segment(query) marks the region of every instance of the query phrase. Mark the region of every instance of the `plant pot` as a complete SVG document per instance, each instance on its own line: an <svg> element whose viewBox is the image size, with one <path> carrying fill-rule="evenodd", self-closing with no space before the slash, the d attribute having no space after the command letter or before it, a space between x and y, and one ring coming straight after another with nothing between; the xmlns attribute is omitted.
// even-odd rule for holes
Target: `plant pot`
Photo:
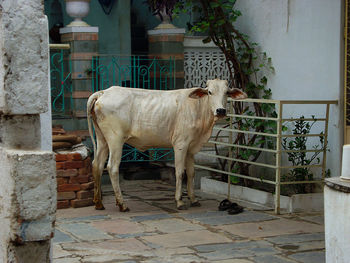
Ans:
<svg viewBox="0 0 350 263"><path fill-rule="evenodd" d="M71 23L67 25L67 27L80 26L89 26L86 22L82 21L82 18L86 17L88 15L90 8L90 0L65 0L66 6L66 11L68 15L74 19Z"/></svg>
<svg viewBox="0 0 350 263"><path fill-rule="evenodd" d="M162 20L161 22L158 26L154 28L155 30L160 29L171 29L178 28L171 23L171 19L169 15L166 13L165 8L164 10L160 12L162 17L162 18L158 15L155 16L160 20Z"/></svg>

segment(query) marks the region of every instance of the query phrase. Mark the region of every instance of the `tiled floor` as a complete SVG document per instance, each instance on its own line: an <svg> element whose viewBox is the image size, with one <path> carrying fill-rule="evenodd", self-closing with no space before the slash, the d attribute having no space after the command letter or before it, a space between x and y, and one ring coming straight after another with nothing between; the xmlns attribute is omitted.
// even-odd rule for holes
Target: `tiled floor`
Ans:
<svg viewBox="0 0 350 263"><path fill-rule="evenodd" d="M127 213L120 213L115 204L114 197L108 188L103 199L106 210L98 211L91 207L59 210L57 214L56 231L54 242L53 258L55 263L96 262L152 263L183 262L250 263L280 263L294 262L313 263L320 263L325 262L323 217L321 213L309 213L275 216L272 211L262 211L246 204L244 213L229 216L226 212L217 211L217 207L222 197L197 192L202 207L192 207L184 211L176 210L174 199L174 187L160 181L123 181L121 187L124 192L125 199L131 211Z"/></svg>

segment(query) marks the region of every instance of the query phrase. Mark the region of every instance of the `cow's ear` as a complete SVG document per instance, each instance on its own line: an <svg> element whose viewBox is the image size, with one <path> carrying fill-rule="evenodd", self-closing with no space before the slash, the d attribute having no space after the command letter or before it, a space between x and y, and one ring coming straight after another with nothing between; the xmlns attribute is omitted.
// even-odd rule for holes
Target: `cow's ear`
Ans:
<svg viewBox="0 0 350 263"><path fill-rule="evenodd" d="M189 97L194 99L198 99L204 96L208 95L208 91L205 89L202 88L198 88L196 89L189 94Z"/></svg>
<svg viewBox="0 0 350 263"><path fill-rule="evenodd" d="M230 89L227 93L227 95L234 99L244 99L248 97L246 93L240 90L241 89L233 88L235 89Z"/></svg>

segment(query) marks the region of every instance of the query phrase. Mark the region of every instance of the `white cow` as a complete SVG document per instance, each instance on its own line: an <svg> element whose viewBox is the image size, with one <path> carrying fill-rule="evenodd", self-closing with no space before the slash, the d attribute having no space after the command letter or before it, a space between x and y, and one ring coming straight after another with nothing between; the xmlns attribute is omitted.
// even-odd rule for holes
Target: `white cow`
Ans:
<svg viewBox="0 0 350 263"><path fill-rule="evenodd" d="M115 86L105 90L97 92L91 95L87 103L87 108L89 131L94 147L95 157L93 163L93 174L95 182L94 201L96 209L104 209L101 199L100 178L106 161L109 154L108 170L116 197L116 203L122 211L130 211L123 200L119 185L119 165L121 160L123 144L127 143L141 151L154 147L173 147L175 156L176 184L175 200L178 209L186 209L185 203L181 200L182 190L182 179L185 169L188 177L187 184L188 195L192 206L200 206L194 194L193 186L194 174L194 155L200 150L202 145L210 138L214 124L218 119L226 116L225 104L228 96L237 99L243 99L248 96L238 89L228 89L228 81L216 79L207 81L206 89L196 88L167 91L149 90L119 87ZM93 136L90 118L92 118L95 130L97 142L97 150Z"/></svg>

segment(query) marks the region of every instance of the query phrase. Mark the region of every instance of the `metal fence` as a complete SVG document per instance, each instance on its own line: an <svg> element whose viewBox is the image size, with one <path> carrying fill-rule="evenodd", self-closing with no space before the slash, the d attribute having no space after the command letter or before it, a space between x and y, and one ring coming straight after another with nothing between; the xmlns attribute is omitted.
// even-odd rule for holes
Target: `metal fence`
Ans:
<svg viewBox="0 0 350 263"><path fill-rule="evenodd" d="M64 114L67 110L67 104L70 105L72 104L72 99L71 95L72 91L71 80L71 63L70 56L69 52L70 46L69 44L50 44L50 71L51 91L51 95L52 115L60 115Z"/></svg>
<svg viewBox="0 0 350 263"><path fill-rule="evenodd" d="M280 214L280 191L282 185L301 184L309 184L322 183L325 177L326 171L327 140L328 132L329 109L331 104L337 104L337 101L302 101L280 100L247 99L241 102L248 105L253 103L266 104L274 104L276 111L276 117L262 117L253 115L239 114L233 114L233 109L231 105L228 121L227 128L214 127L214 130L228 132L228 142L219 141L214 139L209 141L209 143L219 145L226 148L228 154L222 154L218 153L214 154L202 152L198 153L214 158L222 160L226 160L228 163L226 170L220 170L220 168L214 168L202 165L195 165L196 168L208 170L214 172L228 175L228 198L230 198L230 192L231 176L273 185L275 186L275 213ZM324 116L320 117L304 118L283 118L283 110L284 106L294 104L298 105L302 104L319 105L323 105L325 112ZM307 153L318 152L322 152L322 160L319 164L297 165L282 165L282 159L283 155L292 152L303 152ZM323 144L320 149L305 149L300 151L296 150L286 149L282 148L282 142L283 138L296 138L299 137L318 137L322 139ZM321 169L321 178L317 180L281 181L281 170L287 170L296 168L316 168ZM294 123L299 120L318 122L324 122L323 131L318 133L294 134L286 134L283 130L283 125L288 122ZM236 118L276 122L276 128L274 133L264 131L260 132L249 130L237 129L233 127L233 123ZM232 170L232 164L235 162L248 164L263 168L273 169L275 174L274 180L262 179L264 178L240 174ZM234 136L240 133L251 135L263 136L274 140L274 148L267 147L261 148L248 145L240 145L234 143ZM236 149L245 149L255 151L260 151L264 153L268 153L273 155L273 163L268 163L265 161L257 161L253 162L242 158L241 159L233 158L233 151Z"/></svg>
<svg viewBox="0 0 350 263"><path fill-rule="evenodd" d="M115 85L126 87L161 90L170 90L175 88L175 59L166 59L150 58L147 56L120 56L100 55L92 58L92 86L93 92L105 89Z"/></svg>

